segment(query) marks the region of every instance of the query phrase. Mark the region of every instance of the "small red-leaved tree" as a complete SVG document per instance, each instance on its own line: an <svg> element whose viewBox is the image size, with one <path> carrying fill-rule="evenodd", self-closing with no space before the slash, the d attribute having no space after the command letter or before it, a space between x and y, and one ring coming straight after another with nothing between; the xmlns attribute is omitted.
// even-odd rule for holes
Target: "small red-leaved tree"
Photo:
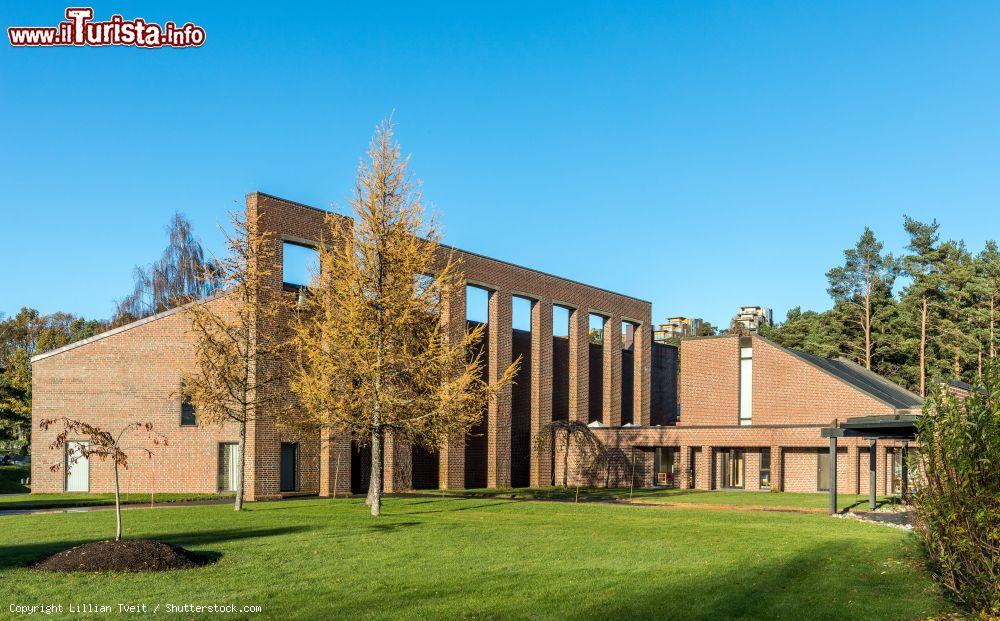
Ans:
<svg viewBox="0 0 1000 621"><path fill-rule="evenodd" d="M154 446L166 446L168 442L166 436L153 434L153 424L135 422L127 424L116 432L103 429L95 425L64 417L41 420L40 427L43 431L55 424L62 423L62 429L51 444L50 448L62 451L66 449L70 436L87 440L88 444L78 446L78 450L67 458L67 467L71 468L79 459L94 457L102 461L110 459L113 465L116 518L116 542L122 539L122 524L120 494L120 469L127 469L129 456L125 451L137 451L151 458L155 452L147 445L122 446L122 440L128 433L141 430L147 432L147 442ZM51 471L58 472L63 464L59 462L51 466Z"/></svg>

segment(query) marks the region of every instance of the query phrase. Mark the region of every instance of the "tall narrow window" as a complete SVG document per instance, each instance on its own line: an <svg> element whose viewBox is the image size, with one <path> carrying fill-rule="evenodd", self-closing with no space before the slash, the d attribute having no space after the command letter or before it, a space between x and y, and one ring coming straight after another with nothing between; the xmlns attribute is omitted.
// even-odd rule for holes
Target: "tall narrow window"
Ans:
<svg viewBox="0 0 1000 621"><path fill-rule="evenodd" d="M183 395L181 403L181 413L180 422L181 426L196 426L197 424L196 410L188 395Z"/></svg>
<svg viewBox="0 0 1000 621"><path fill-rule="evenodd" d="M721 469L722 479L721 483L723 488L744 488L744 453L742 449L724 449L721 454Z"/></svg>
<svg viewBox="0 0 1000 621"><path fill-rule="evenodd" d="M748 426L752 424L752 402L753 350L749 339L741 339L740 356L740 382L739 405L739 424L742 426Z"/></svg>
<svg viewBox="0 0 1000 621"><path fill-rule="evenodd" d="M760 472L759 487L762 489L771 489L771 453L770 448L762 448L760 454Z"/></svg>

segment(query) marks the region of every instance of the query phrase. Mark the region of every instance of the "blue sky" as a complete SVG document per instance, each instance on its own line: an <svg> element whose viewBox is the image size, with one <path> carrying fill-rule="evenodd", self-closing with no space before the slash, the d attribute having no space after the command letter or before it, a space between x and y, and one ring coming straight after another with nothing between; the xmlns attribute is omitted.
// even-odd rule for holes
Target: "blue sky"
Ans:
<svg viewBox="0 0 1000 621"><path fill-rule="evenodd" d="M827 308L825 273L868 225L896 252L905 244L901 215L941 219L944 236L966 239L973 249L995 236L1000 171L1000 3L733 2L575 3L454 3L240 5L239 11L214 3L95 3L98 20L117 12L154 21L192 21L206 28L207 44L198 49L16 49L0 43L0 180L3 240L0 247L0 312L13 313L22 305L106 318L130 287L132 267L156 259L165 243L164 226L175 209L187 215L210 251L222 249L218 226L249 191L259 190L319 206L344 208L358 160L377 121L394 110L399 137L429 202L441 213L449 244L650 300L657 320L679 313L724 324L740 304L770 305L780 317L791 306ZM22 2L6 4L0 25L55 25L66 4Z"/></svg>

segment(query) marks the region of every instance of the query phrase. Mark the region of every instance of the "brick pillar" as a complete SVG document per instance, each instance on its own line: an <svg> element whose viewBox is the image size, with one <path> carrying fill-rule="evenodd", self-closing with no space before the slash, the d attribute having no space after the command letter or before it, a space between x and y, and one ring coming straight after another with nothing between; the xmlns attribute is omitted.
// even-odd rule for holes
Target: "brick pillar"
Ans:
<svg viewBox="0 0 1000 621"><path fill-rule="evenodd" d="M690 479L689 475L691 454L691 447L682 445L679 449L678 456L678 478L679 476L678 487L681 489L689 489L690 483Z"/></svg>
<svg viewBox="0 0 1000 621"><path fill-rule="evenodd" d="M395 493L412 489L412 449L409 444L395 438L391 432L386 432L384 444L383 479L385 493Z"/></svg>
<svg viewBox="0 0 1000 621"><path fill-rule="evenodd" d="M877 495L882 496L886 495L889 488L887 484L891 475L889 465L887 462L887 449L886 442L882 441L877 443L876 450L876 468L877 482L876 491Z"/></svg>
<svg viewBox="0 0 1000 621"><path fill-rule="evenodd" d="M570 320L569 343L569 419L585 422L589 420L589 314L586 308L576 308L571 311Z"/></svg>
<svg viewBox="0 0 1000 621"><path fill-rule="evenodd" d="M634 367L633 388L634 399L633 404L634 411L633 421L647 427L650 423L651 347L652 335L651 329L648 323L636 323L634 334L634 344L633 363Z"/></svg>
<svg viewBox="0 0 1000 621"><path fill-rule="evenodd" d="M856 445L849 445L847 448L847 458L848 470L846 482L846 493L858 495L860 491L859 473L860 469L859 456L859 447Z"/></svg>
<svg viewBox="0 0 1000 621"><path fill-rule="evenodd" d="M349 436L332 434L325 430L321 433L319 487L318 493L320 497L342 496L350 494L351 478L351 442Z"/></svg>
<svg viewBox="0 0 1000 621"><path fill-rule="evenodd" d="M488 406L487 457L487 486L493 488L510 486L511 456L511 442L512 388L508 384ZM490 383L497 381L511 363L512 355L512 304L511 293L504 291L492 291L489 297L489 363L488 370Z"/></svg>
<svg viewBox="0 0 1000 621"><path fill-rule="evenodd" d="M552 305L550 301L537 300L532 304L531 330L531 410L530 431L531 435L530 474L529 484L534 487L552 485L552 451L547 447L543 450L537 450L535 446L535 438L552 421Z"/></svg>
<svg viewBox="0 0 1000 621"><path fill-rule="evenodd" d="M652 487L654 483L653 469L654 470L655 455L654 451L644 450L636 450L637 469L636 476L635 487Z"/></svg>
<svg viewBox="0 0 1000 621"><path fill-rule="evenodd" d="M613 316L605 318L603 326L603 388L602 421L604 425L617 427L622 424L621 400L621 376L622 354L621 323L620 317Z"/></svg>
<svg viewBox="0 0 1000 621"><path fill-rule="evenodd" d="M781 446L771 446L771 486L772 490L783 491L783 450Z"/></svg>
<svg viewBox="0 0 1000 621"><path fill-rule="evenodd" d="M439 450L439 488L444 489L464 489L465 449L464 433L452 433ZM466 291L464 282L460 284L451 291L444 292L442 308L442 321L447 338L453 341L462 339L467 329L466 316Z"/></svg>
<svg viewBox="0 0 1000 621"><path fill-rule="evenodd" d="M714 473L714 458L713 451L711 446L702 446L698 458L698 463L696 467L696 474L697 478L696 489L709 490L713 489Z"/></svg>

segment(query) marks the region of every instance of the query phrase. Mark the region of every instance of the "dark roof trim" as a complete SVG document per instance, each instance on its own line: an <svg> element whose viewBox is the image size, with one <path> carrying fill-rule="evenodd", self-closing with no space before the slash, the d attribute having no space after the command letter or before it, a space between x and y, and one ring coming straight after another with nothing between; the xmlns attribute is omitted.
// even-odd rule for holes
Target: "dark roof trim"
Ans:
<svg viewBox="0 0 1000 621"><path fill-rule="evenodd" d="M787 352L826 374L863 393L883 403L895 411L922 408L924 402L920 397L900 386L846 359L833 359L825 358L794 349L785 347L759 335L753 336L775 347Z"/></svg>

